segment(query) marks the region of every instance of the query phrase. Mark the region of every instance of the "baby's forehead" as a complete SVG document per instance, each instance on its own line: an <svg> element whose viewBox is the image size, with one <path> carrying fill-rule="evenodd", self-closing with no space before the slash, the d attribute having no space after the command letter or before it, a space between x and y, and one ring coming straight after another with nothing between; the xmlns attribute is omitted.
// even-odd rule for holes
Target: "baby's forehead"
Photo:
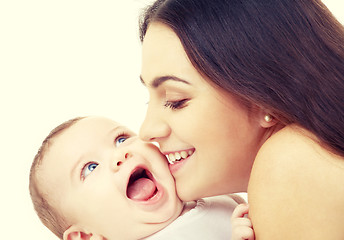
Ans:
<svg viewBox="0 0 344 240"><path fill-rule="evenodd" d="M127 129L125 126L112 120L102 117L88 117L83 119L82 119L77 122L59 134L53 141L52 147L60 147L60 145L66 145L60 143L71 142L69 143L78 142L85 142L88 140L98 138L104 138L112 133L115 129Z"/></svg>
<svg viewBox="0 0 344 240"><path fill-rule="evenodd" d="M50 140L50 142L45 154L42 166L43 173L46 172L54 176L58 173L68 175L62 171L67 171L74 166L75 162L79 159L88 155L93 152L103 148L104 144L112 144L112 135L123 130L127 130L126 127L116 122L106 118L100 117L88 117L80 120L60 133Z"/></svg>
<svg viewBox="0 0 344 240"><path fill-rule="evenodd" d="M95 131L111 131L111 129L119 127L125 127L125 126L117 122L107 118L103 117L87 117L80 120L71 126L67 129L65 130L73 130L78 131L76 130Z"/></svg>
<svg viewBox="0 0 344 240"><path fill-rule="evenodd" d="M124 127L123 125L109 119L101 117L86 117L77 121L60 131L48 140L45 147L40 160L35 167L36 169L35 176L38 186L43 193L53 199L57 198L56 192L64 192L65 186L67 186L71 170L80 156L84 155L100 138L106 136L114 129Z"/></svg>

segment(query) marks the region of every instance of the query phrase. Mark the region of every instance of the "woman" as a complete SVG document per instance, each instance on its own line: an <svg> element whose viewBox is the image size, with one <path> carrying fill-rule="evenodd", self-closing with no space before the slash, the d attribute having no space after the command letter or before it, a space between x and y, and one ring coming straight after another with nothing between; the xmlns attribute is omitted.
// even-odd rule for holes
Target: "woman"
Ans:
<svg viewBox="0 0 344 240"><path fill-rule="evenodd" d="M247 191L250 205L250 215L258 239L344 239L344 231L341 225L344 219L344 134L344 28L332 15L320 0L231 1L213 0L158 0L145 12L141 26L141 39L143 43L141 80L148 89L150 97L146 118L139 133L142 139L159 143L161 151L169 157L171 172L175 178L178 194L183 201L220 194Z"/></svg>

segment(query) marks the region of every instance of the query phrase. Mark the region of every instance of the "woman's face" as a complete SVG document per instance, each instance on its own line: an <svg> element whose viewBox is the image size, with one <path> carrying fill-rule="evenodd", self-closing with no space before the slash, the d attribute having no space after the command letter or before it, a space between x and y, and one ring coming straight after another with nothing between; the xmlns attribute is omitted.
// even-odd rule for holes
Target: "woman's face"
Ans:
<svg viewBox="0 0 344 240"><path fill-rule="evenodd" d="M150 96L146 117L140 130L140 137L146 141L158 142L162 153L168 156L170 160L169 168L175 179L178 195L184 201L192 200L202 197L221 194L246 191L249 176L256 153L260 146L264 130L260 125L259 110L249 109L243 105L232 96L225 92L215 88L200 75L190 62L176 34L165 25L158 23L151 23L143 42L142 63L142 81L147 88Z"/></svg>

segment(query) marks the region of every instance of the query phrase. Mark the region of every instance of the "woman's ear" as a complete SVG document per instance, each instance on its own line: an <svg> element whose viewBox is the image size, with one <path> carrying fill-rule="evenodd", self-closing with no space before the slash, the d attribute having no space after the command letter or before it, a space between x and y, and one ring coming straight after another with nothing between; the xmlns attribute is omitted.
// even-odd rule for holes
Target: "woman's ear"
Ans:
<svg viewBox="0 0 344 240"><path fill-rule="evenodd" d="M83 229L75 225L71 225L64 233L63 236L63 240L102 240L106 239L99 235L90 233L91 232L87 232Z"/></svg>

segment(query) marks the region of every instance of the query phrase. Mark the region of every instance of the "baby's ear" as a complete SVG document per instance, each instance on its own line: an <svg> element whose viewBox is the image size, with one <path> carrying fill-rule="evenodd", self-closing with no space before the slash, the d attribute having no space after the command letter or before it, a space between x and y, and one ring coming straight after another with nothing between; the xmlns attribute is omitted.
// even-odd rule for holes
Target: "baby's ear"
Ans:
<svg viewBox="0 0 344 240"><path fill-rule="evenodd" d="M63 240L103 240L104 238L99 235L94 234L87 232L86 232L81 228L77 226L73 225L67 229L64 233L63 236Z"/></svg>

